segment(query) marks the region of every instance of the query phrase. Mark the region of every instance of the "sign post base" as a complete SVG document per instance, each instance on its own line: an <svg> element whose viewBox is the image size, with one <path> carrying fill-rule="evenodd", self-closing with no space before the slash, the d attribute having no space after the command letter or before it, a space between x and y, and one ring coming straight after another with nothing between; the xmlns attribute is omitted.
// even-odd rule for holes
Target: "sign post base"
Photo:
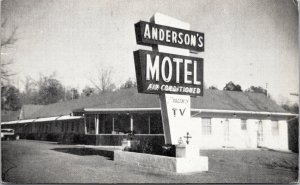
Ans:
<svg viewBox="0 0 300 185"><path fill-rule="evenodd" d="M178 144L180 145L176 145L176 172L181 173L195 172L208 171L208 157L206 156L200 156L200 151L198 146L194 145L190 145Z"/></svg>

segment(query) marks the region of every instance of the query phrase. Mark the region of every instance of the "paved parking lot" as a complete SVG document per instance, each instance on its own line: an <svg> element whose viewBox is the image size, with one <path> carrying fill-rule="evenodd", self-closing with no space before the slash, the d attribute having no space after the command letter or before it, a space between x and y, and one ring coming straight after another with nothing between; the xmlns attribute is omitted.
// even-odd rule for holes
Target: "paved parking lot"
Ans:
<svg viewBox="0 0 300 185"><path fill-rule="evenodd" d="M151 174L140 168L126 165L116 164L113 160L113 148L89 147L77 145L61 145L54 142L38 141L21 140L17 141L6 141L2 142L2 180L6 182L21 183L140 183L144 182L151 183L227 183L241 183L245 182L252 183L263 183L267 182L272 183L286 183L298 181L298 154L269 151L241 151L231 150L225 151L221 150L215 151L202 151L202 154L209 156L209 172L198 173L182 175L171 174Z"/></svg>

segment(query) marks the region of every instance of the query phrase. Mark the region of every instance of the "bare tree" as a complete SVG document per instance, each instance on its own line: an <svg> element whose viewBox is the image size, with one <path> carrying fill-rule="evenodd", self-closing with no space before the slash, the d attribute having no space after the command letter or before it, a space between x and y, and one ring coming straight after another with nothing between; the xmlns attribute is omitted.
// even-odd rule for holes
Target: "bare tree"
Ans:
<svg viewBox="0 0 300 185"><path fill-rule="evenodd" d="M97 71L97 75L95 79L90 79L91 82L100 94L110 91L112 91L116 88L114 84L112 83L111 78L112 70L110 69L105 69L103 68L99 69L98 67Z"/></svg>
<svg viewBox="0 0 300 185"><path fill-rule="evenodd" d="M16 35L17 27L14 28L11 33L7 36L3 36L3 33L6 27L7 23L7 19L4 19L1 24L1 33L2 31L1 40L1 55L3 56L3 50L8 48L14 45L17 40ZM13 60L12 59L8 60L6 60L1 57L1 84L4 84L4 82L7 82L11 76L16 75L10 71L9 68L9 64L10 66L13 62Z"/></svg>

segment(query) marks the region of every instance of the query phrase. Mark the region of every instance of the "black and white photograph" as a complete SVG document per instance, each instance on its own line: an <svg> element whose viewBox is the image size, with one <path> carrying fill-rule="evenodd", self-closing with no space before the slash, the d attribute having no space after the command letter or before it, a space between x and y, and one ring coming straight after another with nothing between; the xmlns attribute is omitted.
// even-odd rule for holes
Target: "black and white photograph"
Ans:
<svg viewBox="0 0 300 185"><path fill-rule="evenodd" d="M283 183L298 183L299 161L299 0L1 0L1 182L10 184L115 183Z"/></svg>

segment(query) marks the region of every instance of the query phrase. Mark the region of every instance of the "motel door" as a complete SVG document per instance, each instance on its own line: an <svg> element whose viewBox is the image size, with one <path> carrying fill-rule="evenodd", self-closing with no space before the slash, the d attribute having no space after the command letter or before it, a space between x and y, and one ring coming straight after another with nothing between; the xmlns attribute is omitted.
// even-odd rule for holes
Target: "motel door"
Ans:
<svg viewBox="0 0 300 185"><path fill-rule="evenodd" d="M257 147L261 147L262 146L263 138L263 126L262 121L259 121L258 123L257 138Z"/></svg>
<svg viewBox="0 0 300 185"><path fill-rule="evenodd" d="M229 120L227 119L223 121L224 125L223 123L224 135L224 146L227 147L230 145L230 133Z"/></svg>

